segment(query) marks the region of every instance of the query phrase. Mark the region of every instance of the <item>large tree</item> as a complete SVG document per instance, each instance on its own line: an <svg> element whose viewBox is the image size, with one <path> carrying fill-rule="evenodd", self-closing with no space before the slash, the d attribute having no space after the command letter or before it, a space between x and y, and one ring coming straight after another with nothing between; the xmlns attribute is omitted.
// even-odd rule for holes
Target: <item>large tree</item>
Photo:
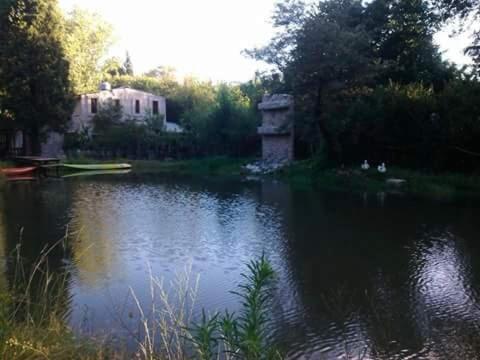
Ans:
<svg viewBox="0 0 480 360"><path fill-rule="evenodd" d="M7 124L6 123L7 118L6 113L7 113L2 103L6 93L6 91L3 84L0 81L0 128L4 128ZM11 0L0 0L0 19L3 19L4 13L8 10L11 3ZM0 72L2 71L2 67L0 65ZM1 42L0 45L1 47ZM1 79L1 74L0 77Z"/></svg>
<svg viewBox="0 0 480 360"><path fill-rule="evenodd" d="M134 75L133 64L129 53L127 50L126 54L126 58L123 67L124 65L124 68L126 75L132 76Z"/></svg>
<svg viewBox="0 0 480 360"><path fill-rule="evenodd" d="M157 66L156 68L152 69L144 74L145 76L159 79L167 81L176 81L176 70L174 67L168 66Z"/></svg>
<svg viewBox="0 0 480 360"><path fill-rule="evenodd" d="M334 124L328 122L324 109L329 97L333 94L362 85L370 80L371 76L376 73L372 70L377 66L371 46L372 40L363 24L364 8L360 1L352 0L340 0L320 2L305 13L301 12L302 3L289 0L282 4L283 15L276 13L276 24L283 28L284 32L279 33L272 43L265 48L252 52L256 57L277 65L282 72L285 80L296 97L297 107L302 113L302 119L311 141L316 141L315 130L320 134L325 144L325 149L330 160L339 161L338 143L335 135ZM280 58L275 57L276 52Z"/></svg>
<svg viewBox="0 0 480 360"><path fill-rule="evenodd" d="M441 58L440 52L433 42L433 36L439 28L440 22L439 16L430 8L425 0L375 0L366 5L365 23L373 41L373 49L378 57L388 66L384 79L406 84L421 81L428 84L441 82L448 78L448 70Z"/></svg>
<svg viewBox="0 0 480 360"><path fill-rule="evenodd" d="M357 0L326 0L307 6L298 0L284 0L277 5L273 20L278 30L276 35L266 47L248 52L257 59L263 60L275 66L281 74L285 90L292 92L296 99L299 124L297 133L314 149L320 145L325 151L329 160L336 162L342 161L339 140L339 136L346 127L345 121L337 117L340 108L344 108L355 99L378 86L386 85L392 81L403 84L420 82L440 88L453 74L443 61L437 48L433 43L433 34L438 28L438 17L424 0L375 0L368 2Z"/></svg>
<svg viewBox="0 0 480 360"><path fill-rule="evenodd" d="M126 75L125 70L122 63L120 59L116 57L111 57L106 60L103 65L102 70L102 75L104 79L112 80L112 79L117 77Z"/></svg>
<svg viewBox="0 0 480 360"><path fill-rule="evenodd" d="M65 23L65 34L63 41L65 52L70 64L70 80L75 94L80 94L94 91L98 89L99 84L102 79L101 62L107 53L109 48L113 42L112 27L107 23L97 14L93 13L77 8L67 15Z"/></svg>
<svg viewBox="0 0 480 360"><path fill-rule="evenodd" d="M32 151L38 153L40 149L40 142L48 128L60 131L64 129L71 114L73 104L69 79L69 65L62 44L62 37L65 31L61 14L56 0L15 0L0 15L0 88L4 89L3 107L14 116L17 128L22 128L30 135L32 142Z"/></svg>

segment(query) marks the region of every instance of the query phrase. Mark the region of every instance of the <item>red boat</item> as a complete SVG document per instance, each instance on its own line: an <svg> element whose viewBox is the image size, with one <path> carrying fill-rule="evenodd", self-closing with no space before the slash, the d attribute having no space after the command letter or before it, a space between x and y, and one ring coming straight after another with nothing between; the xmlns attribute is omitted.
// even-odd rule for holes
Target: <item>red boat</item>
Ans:
<svg viewBox="0 0 480 360"><path fill-rule="evenodd" d="M7 181L10 182L31 181L33 181L37 178L34 177L28 176L9 176L8 178L7 176Z"/></svg>
<svg viewBox="0 0 480 360"><path fill-rule="evenodd" d="M18 176L28 174L33 172L37 168L32 166L33 167L25 167L11 168L7 168L1 169L2 173L7 176Z"/></svg>

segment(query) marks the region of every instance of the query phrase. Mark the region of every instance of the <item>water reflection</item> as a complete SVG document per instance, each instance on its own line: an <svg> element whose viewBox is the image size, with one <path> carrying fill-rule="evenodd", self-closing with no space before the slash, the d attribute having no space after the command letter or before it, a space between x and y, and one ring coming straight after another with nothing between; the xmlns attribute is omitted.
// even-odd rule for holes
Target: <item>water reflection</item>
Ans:
<svg viewBox="0 0 480 360"><path fill-rule="evenodd" d="M121 219L116 219L116 214L117 210L116 205L110 197L103 191L99 189L92 193L81 185L72 190L72 207L70 211L71 222L69 224L71 233L69 237L69 242L72 248L73 260L78 275L79 283L83 286L94 288L105 279L110 279L116 268L121 269L121 266L115 267L116 256L114 247L116 246L115 239L117 234L117 230L122 224L115 225L115 220L121 221Z"/></svg>
<svg viewBox="0 0 480 360"><path fill-rule="evenodd" d="M23 240L28 256L35 257L45 245L62 237L68 227L69 245L68 250L52 254L52 262L59 269L66 264L73 266L74 271L66 297L71 298L71 322L75 327L88 317L88 327L97 331L123 331L122 326L135 326L134 305L125 300L130 286L143 304L149 301L149 271L168 280L191 263L193 273L201 275L197 308L210 310L238 309L238 299L229 292L241 281L240 272L245 269L245 263L265 252L277 270L279 277L271 326L275 337L287 349L290 358L340 358L348 356L373 358L440 357L446 351L458 350L458 345L475 348L468 336L474 334L480 319L479 304L480 246L477 242L479 209L471 205L442 205L394 196L385 193L349 195L295 189L281 182L240 182L176 178L130 174L117 178L86 178L13 186L5 193L1 203L0 239L4 241L4 252L10 252L18 242L20 229L24 228Z"/></svg>
<svg viewBox="0 0 480 360"><path fill-rule="evenodd" d="M421 309L417 312L428 318L436 317L464 321L479 319L479 311L471 285L470 265L467 254L461 252L461 241L451 233L446 231L434 234L428 233L423 234L424 241L417 243L417 247L413 253L411 259L413 294L417 308Z"/></svg>
<svg viewBox="0 0 480 360"><path fill-rule="evenodd" d="M21 297L13 297L16 312L18 317L25 316L24 310L29 307L29 316L40 315L41 311L37 313L32 309L53 303L60 304L58 315L67 317L71 310L70 279L69 274L64 272L65 266L69 261L71 253L65 241L66 225L68 221L66 214L70 205L69 190L61 183L12 182L7 184L7 188L0 196L0 242L2 254L9 257L9 262L4 256L0 259L5 266L5 271L1 274L2 284L10 289L22 287ZM44 292L47 282L49 291ZM29 287L22 288L28 281ZM67 286L61 286L64 280ZM36 269L31 278L32 270ZM38 301L41 296L43 303ZM50 297L56 301L49 301Z"/></svg>
<svg viewBox="0 0 480 360"><path fill-rule="evenodd" d="M472 254L467 251L465 242L450 231L446 229L442 231L425 230L422 235L423 241L418 241L411 257L411 290L412 306L419 333L427 341L432 352L438 351L439 345L455 345L464 340L462 333L474 331L478 337L478 322L480 318L480 313L477 290L475 288L470 258Z"/></svg>

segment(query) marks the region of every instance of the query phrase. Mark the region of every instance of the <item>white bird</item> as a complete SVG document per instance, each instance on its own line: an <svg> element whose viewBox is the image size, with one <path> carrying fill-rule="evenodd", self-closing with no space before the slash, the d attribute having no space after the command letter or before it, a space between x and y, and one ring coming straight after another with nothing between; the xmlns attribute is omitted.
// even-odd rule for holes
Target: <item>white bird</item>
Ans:
<svg viewBox="0 0 480 360"><path fill-rule="evenodd" d="M369 170L370 166L367 161L366 159L362 165L361 164L361 169L364 170Z"/></svg>
<svg viewBox="0 0 480 360"><path fill-rule="evenodd" d="M378 172L382 173L386 173L387 169L386 168L385 163L383 163L377 167Z"/></svg>

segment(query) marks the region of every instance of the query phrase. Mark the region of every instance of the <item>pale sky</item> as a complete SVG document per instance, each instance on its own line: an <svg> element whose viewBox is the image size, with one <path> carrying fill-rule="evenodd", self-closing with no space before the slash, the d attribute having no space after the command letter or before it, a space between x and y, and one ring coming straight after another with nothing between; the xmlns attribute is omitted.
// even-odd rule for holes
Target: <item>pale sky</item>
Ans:
<svg viewBox="0 0 480 360"><path fill-rule="evenodd" d="M140 74L160 65L173 66L180 76L193 75L205 80L222 81L245 81L253 78L255 70L265 68L263 64L247 58L241 54L242 49L265 45L274 33L270 20L275 0L139 0L132 1L116 0L59 0L61 6L66 12L76 6L98 13L114 27L117 41L110 54L124 58L127 49L130 53L136 74ZM445 33L436 37L442 49L447 50L446 55L452 61L464 63L469 60L462 55L462 50L468 43L466 36L452 40Z"/></svg>

